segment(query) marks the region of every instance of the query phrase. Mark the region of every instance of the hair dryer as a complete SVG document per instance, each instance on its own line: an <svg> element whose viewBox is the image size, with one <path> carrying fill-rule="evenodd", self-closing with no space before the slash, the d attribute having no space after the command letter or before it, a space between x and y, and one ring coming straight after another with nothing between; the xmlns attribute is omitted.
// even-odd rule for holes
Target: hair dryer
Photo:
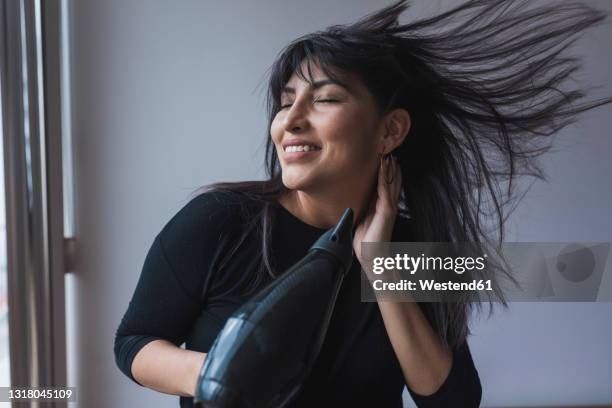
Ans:
<svg viewBox="0 0 612 408"><path fill-rule="evenodd" d="M347 208L336 226L328 230L313 244L304 257L256 294L231 315L218 335L205 359L197 383L194 399L195 407L220 408L243 408L284 407L296 398L311 370L322 346L342 282L351 265L353 257L353 210Z"/></svg>

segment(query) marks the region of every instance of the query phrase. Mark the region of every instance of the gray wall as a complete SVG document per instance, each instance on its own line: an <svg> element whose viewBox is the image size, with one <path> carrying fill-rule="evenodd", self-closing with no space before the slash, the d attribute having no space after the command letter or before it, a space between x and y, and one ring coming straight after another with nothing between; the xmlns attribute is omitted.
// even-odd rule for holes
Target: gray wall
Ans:
<svg viewBox="0 0 612 408"><path fill-rule="evenodd" d="M213 181L263 178L263 146L266 130L263 87L257 88L278 51L294 37L329 25L351 21L391 2L379 0L255 1L242 0L229 2L142 0L73 1L74 138L76 143L77 231L81 244L78 271L68 278L71 385L78 386L79 407L95 408L143 406L177 407L178 397L163 395L133 384L115 367L112 336L134 290L148 246L165 222L186 203L188 194L197 187ZM483 405L612 403L611 304L513 304L508 311L475 321L470 346L484 386ZM545 162L551 183L537 183L510 220L508 241L611 241L612 221L610 214L611 191L608 177L612 172L609 122L611 107L587 114L582 122L561 134L558 152L549 155ZM589 34L580 48L587 60L586 78L593 83L607 82L612 92L610 75L612 23ZM457 1L422 1L430 11L455 5ZM423 14L425 6L419 3L403 18ZM601 0L589 2L612 12L612 3Z"/></svg>

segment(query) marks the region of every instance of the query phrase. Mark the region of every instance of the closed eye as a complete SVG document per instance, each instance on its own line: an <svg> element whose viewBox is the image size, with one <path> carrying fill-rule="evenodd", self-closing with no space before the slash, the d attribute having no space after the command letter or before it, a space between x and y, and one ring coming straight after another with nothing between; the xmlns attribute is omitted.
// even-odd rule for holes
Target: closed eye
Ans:
<svg viewBox="0 0 612 408"><path fill-rule="evenodd" d="M338 100L330 99L323 99L319 100L315 100L315 102L328 103L335 103L339 102ZM282 105L280 108L281 110L286 108L292 106L291 104L285 104L287 105Z"/></svg>

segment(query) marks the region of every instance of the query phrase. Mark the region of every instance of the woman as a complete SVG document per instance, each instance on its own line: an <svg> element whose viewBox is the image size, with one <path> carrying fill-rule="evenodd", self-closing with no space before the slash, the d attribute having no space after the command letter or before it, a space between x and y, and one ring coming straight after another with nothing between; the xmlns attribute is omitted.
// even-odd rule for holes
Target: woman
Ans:
<svg viewBox="0 0 612 408"><path fill-rule="evenodd" d="M580 65L566 55L567 47L586 29L602 21L606 15L581 4L554 2L551 6L527 7L527 1L475 0L432 18L400 26L397 18L408 6L403 0L349 26L335 26L300 38L288 45L273 64L269 84L269 131L266 158L269 180L214 184L203 189L163 227L149 250L135 293L117 332L115 346L117 365L134 382L164 393L179 395L181 407L190 407L199 371L214 339L229 316L252 295L302 257L320 234L336 223L346 206L355 212L354 267L343 284L323 347L312 374L294 406L402 406L402 391L405 386L419 407L476 407L481 401L481 383L467 344L471 303L467 297L452 303L368 303L360 301L361 242L413 241L453 242L470 241L486 247L502 241L506 209L519 196L513 181L518 174L543 177L535 159L550 147L551 137L584 111L608 103L610 99L580 104L583 92L566 88L568 78ZM482 225L488 213L499 234L496 240L486 234Z"/></svg>

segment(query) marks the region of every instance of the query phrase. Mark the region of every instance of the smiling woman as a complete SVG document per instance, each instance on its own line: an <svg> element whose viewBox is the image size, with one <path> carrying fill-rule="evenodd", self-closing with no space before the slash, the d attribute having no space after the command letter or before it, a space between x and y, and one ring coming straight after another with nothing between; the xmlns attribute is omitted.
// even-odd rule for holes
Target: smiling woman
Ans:
<svg viewBox="0 0 612 408"><path fill-rule="evenodd" d="M359 219L367 203L366 198L371 196L379 158L374 152L385 150L384 143L390 144L392 140L379 140L385 125L376 114L376 102L357 76L346 73L340 79L330 79L317 65L309 66L311 60L302 61L301 69L309 70L313 79L309 81L294 73L281 92L281 107L271 123L270 134L282 167L282 182L292 193L280 198L280 202L306 222L324 228L329 228L337 222L337 206L343 203L355 209L355 219ZM286 150L287 145L315 145L320 149L297 154ZM310 206L303 201L330 202L329 207L300 212ZM409 122L407 111L399 112L395 115L404 115L404 127ZM399 131L405 136L408 128Z"/></svg>
<svg viewBox="0 0 612 408"><path fill-rule="evenodd" d="M136 382L154 389L181 395L181 407L192 407L191 391L200 365L224 323L239 306L304 255L312 243L350 207L354 213L354 267L345 278L318 361L295 406L402 406L402 391L406 386L418 407L478 407L482 396L481 382L468 346L469 320L473 305L469 294L457 296L455 303L368 303L360 301L361 243L394 241L471 242L491 253L502 238L506 211L521 195L514 186L517 175L542 176L536 159L550 147L555 134L585 111L608 103L612 100L584 101L584 91L570 87L569 77L580 67L578 59L568 56L568 47L586 29L602 22L606 15L581 3L560 1L541 5L515 0L472 0L437 16L400 25L397 19L409 5L403 0L349 25L338 25L292 40L272 65L268 89L268 128L266 158L267 180L206 185L159 233L147 257L133 300L118 330L115 349L119 367ZM498 237L490 237L482 227L484 221L497 227ZM495 295L504 300L495 281L491 283ZM186 342L185 353L174 354L181 343Z"/></svg>

